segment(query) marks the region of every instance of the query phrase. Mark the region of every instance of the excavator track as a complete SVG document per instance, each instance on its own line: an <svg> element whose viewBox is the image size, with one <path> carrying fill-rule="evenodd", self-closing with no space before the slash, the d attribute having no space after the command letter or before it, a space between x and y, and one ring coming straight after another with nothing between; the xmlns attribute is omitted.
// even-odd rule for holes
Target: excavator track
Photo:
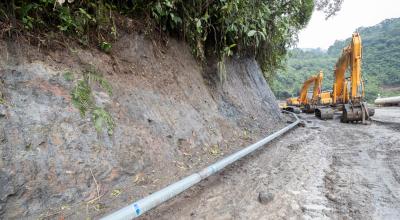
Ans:
<svg viewBox="0 0 400 220"><path fill-rule="evenodd" d="M295 113L295 114L299 114L301 113L301 109L298 107L293 106L290 106L283 108L283 110Z"/></svg>
<svg viewBox="0 0 400 220"><path fill-rule="evenodd" d="M314 106L316 105L313 105L307 104L303 107L302 112L310 114L315 112L316 107Z"/></svg>

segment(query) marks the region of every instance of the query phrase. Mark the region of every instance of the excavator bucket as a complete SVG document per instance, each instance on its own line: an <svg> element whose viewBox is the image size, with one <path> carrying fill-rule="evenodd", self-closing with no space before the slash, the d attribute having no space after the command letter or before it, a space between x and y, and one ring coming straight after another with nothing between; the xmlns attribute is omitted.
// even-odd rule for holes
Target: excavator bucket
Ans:
<svg viewBox="0 0 400 220"><path fill-rule="evenodd" d="M367 120L372 116L374 115L375 111L375 110L371 108L367 108L367 106L365 102L363 102L358 105L345 104L343 108L343 113L341 118L341 122L347 123L350 122L357 122L362 121L364 124L366 120Z"/></svg>
<svg viewBox="0 0 400 220"><path fill-rule="evenodd" d="M302 112L307 113L314 113L315 111L315 105L306 104L302 109Z"/></svg>
<svg viewBox="0 0 400 220"><path fill-rule="evenodd" d="M334 111L334 109L330 108L318 108L316 109L315 110L315 116L320 119L323 120L333 119Z"/></svg>

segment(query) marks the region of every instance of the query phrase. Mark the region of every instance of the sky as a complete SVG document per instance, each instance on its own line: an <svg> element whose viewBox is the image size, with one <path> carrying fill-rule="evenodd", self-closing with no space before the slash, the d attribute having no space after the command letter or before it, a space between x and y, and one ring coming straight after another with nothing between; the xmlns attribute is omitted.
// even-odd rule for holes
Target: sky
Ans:
<svg viewBox="0 0 400 220"><path fill-rule="evenodd" d="M299 36L299 41L297 45L298 48L321 48L326 49L336 41L334 40L343 40L351 36L352 33L360 26L366 27L375 25L388 18L400 17L400 0L344 0L341 10L334 16L325 21L325 16L322 12L316 11L314 12L310 21L306 28L300 31Z"/></svg>

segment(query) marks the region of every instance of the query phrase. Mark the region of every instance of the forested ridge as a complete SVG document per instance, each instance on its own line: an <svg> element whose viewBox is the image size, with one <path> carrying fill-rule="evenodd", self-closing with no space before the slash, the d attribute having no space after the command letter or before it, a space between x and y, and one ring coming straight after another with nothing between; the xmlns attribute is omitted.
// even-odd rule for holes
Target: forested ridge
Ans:
<svg viewBox="0 0 400 220"><path fill-rule="evenodd" d="M361 35L362 39L363 53L362 72L366 87L366 97L370 102L380 94L383 96L400 95L400 18L394 18L385 20L375 26L358 28L358 31ZM345 40L337 41L326 51L319 49L294 49L289 52L286 69L279 71L275 79L272 83L272 87L276 95L281 99L292 96L297 94L304 80L321 70L324 72L323 90L332 90L333 70L336 62L340 55L343 48L350 43L350 37Z"/></svg>

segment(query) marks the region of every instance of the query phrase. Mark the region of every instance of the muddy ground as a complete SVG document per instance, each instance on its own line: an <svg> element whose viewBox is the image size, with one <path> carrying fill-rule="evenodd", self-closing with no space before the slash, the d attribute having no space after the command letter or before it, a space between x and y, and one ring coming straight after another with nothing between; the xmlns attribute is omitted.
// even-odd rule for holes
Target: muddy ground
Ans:
<svg viewBox="0 0 400 220"><path fill-rule="evenodd" d="M148 213L142 219L400 219L400 124L386 124L374 122L370 125L352 124L343 124L339 122L338 116L332 121L321 121L316 119L311 115L301 115L307 122L307 126L297 128L275 142L266 146L261 150L231 166L223 172L208 179L169 202ZM274 196L271 201L266 204L262 204L257 200L260 192L270 193ZM378 110L376 117L381 119L390 120L384 113L399 111L395 108Z"/></svg>
<svg viewBox="0 0 400 220"><path fill-rule="evenodd" d="M375 121L382 122L392 123L390 122L399 123L400 123L400 107L380 107L382 108L377 108L375 111L376 113L373 118Z"/></svg>

